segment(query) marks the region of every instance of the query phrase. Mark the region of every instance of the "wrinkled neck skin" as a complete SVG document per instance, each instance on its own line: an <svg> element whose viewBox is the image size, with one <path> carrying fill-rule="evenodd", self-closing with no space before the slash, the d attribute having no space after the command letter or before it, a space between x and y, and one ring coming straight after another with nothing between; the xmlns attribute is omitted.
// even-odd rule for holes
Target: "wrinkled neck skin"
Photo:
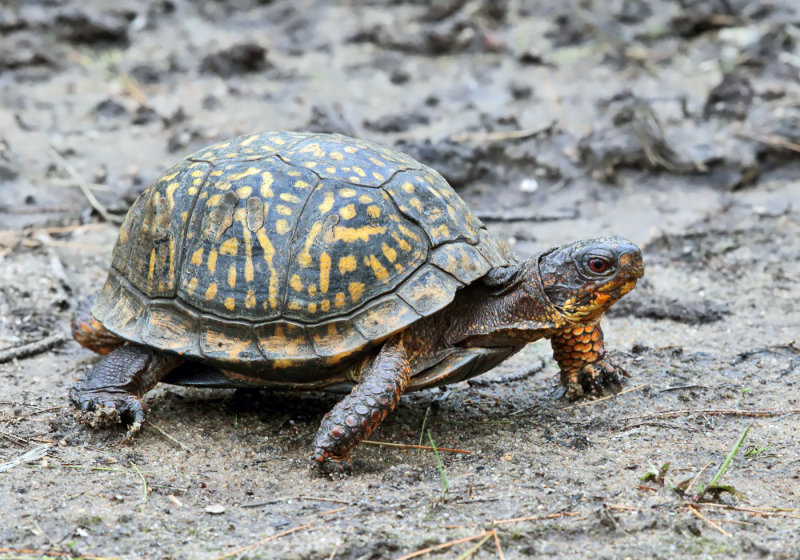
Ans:
<svg viewBox="0 0 800 560"><path fill-rule="evenodd" d="M492 270L483 280L466 289L464 294L459 297L448 328L445 333L445 343L455 346L504 347L519 347L552 334L566 325L568 321L552 304L545 293L538 271L539 255L519 264Z"/></svg>

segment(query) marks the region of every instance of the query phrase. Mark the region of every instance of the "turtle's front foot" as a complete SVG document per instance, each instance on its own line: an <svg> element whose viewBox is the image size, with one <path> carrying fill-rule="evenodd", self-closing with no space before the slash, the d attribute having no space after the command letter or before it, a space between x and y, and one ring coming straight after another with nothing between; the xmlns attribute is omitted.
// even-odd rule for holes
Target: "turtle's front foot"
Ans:
<svg viewBox="0 0 800 560"><path fill-rule="evenodd" d="M77 409L75 415L82 422L96 429L109 427L115 424L130 423L126 437L132 437L140 430L145 420L145 410L141 399L135 395L113 388L88 388L83 381L79 381L70 389L70 398Z"/></svg>
<svg viewBox="0 0 800 560"><path fill-rule="evenodd" d="M348 454L336 455L321 447L316 447L312 459L319 472L323 474L348 475L352 473L352 461Z"/></svg>
<svg viewBox="0 0 800 560"><path fill-rule="evenodd" d="M565 390L565 395L568 400L573 401L578 399L587 394L603 395L605 390L610 390L615 393L621 390L620 376L628 376L621 367L609 358L605 357L601 360L587 364L579 370L566 372L562 370L561 377L561 383Z"/></svg>

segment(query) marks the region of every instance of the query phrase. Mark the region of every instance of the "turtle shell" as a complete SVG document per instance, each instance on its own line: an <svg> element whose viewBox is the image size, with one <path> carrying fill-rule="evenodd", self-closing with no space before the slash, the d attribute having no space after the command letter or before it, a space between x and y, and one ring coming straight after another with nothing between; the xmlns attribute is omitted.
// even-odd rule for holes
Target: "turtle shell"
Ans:
<svg viewBox="0 0 800 560"><path fill-rule="evenodd" d="M484 275L492 267L509 263L513 258L505 243L492 235L438 173L407 156L374 144L338 135L282 132L244 136L201 150L171 168L136 200L122 225L105 286L94 303L92 314L109 330L127 340L239 370L300 369L314 376L312 365L334 364L450 304L457 290Z"/></svg>

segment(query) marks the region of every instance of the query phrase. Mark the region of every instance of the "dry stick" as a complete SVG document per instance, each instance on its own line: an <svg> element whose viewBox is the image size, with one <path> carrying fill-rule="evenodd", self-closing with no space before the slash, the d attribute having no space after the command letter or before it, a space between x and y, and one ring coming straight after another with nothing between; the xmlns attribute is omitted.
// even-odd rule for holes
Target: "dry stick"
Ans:
<svg viewBox="0 0 800 560"><path fill-rule="evenodd" d="M794 515L788 512L796 511L800 511L800 509L794 508L772 508L772 510L764 510L756 508L749 508L736 506L732 506L725 504L721 504L710 502L707 502L695 505L699 507L706 507L706 506L745 512L766 517L771 516L783 516L793 518L800 519L800 515Z"/></svg>
<svg viewBox="0 0 800 560"><path fill-rule="evenodd" d="M460 143L469 141L473 141L481 143L486 143L510 140L518 140L530 138L551 131L556 125L558 121L552 121L551 123L539 128L508 131L479 132L473 133L466 132L454 135L450 138L453 142Z"/></svg>
<svg viewBox="0 0 800 560"><path fill-rule="evenodd" d="M309 495L300 495L296 497L299 499L303 499L317 501L324 501L343 504L348 505L353 505L352 501L348 501L330 498L313 496ZM292 499L290 497L283 499Z"/></svg>
<svg viewBox="0 0 800 560"><path fill-rule="evenodd" d="M696 509L691 505L687 505L688 509L694 514L703 520L708 524L714 528L727 537L730 538L731 534L724 530L717 524L708 518L703 515Z"/></svg>
<svg viewBox="0 0 800 560"><path fill-rule="evenodd" d="M105 221L118 224L122 223L121 219L108 213L105 207L98 201L85 181L77 171L52 145L49 150L51 155L73 178L89 203L100 215Z"/></svg>
<svg viewBox="0 0 800 560"><path fill-rule="evenodd" d="M9 439L19 444L24 445L28 445L29 441L25 439L10 433L0 430L0 435Z"/></svg>
<svg viewBox="0 0 800 560"><path fill-rule="evenodd" d="M577 512L561 512L555 513L541 516L541 515L522 517L500 520L491 521L493 525L497 525L525 521L537 521L550 519L554 519L562 517L574 517L578 519L582 519L581 514Z"/></svg>
<svg viewBox="0 0 800 560"><path fill-rule="evenodd" d="M33 555L41 557L54 553L71 558L74 556L67 552L49 550L29 549L0 548L0 553L8 553L20 555ZM112 557L98 556L82 552L80 557L89 560L116 560L120 557Z"/></svg>
<svg viewBox="0 0 800 560"><path fill-rule="evenodd" d="M576 408L581 407L592 405L599 402L611 399L616 398L624 394L632 392L640 389L646 386L645 384L643 384L627 389L623 390L616 394L610 395L597 399L564 407L565 410L572 408Z"/></svg>
<svg viewBox="0 0 800 560"><path fill-rule="evenodd" d="M313 523L307 523L309 524L302 525L265 538L251 545L246 546L214 558L211 560L222 560L248 552L267 542L301 530L309 528Z"/></svg>
<svg viewBox="0 0 800 560"><path fill-rule="evenodd" d="M406 560L427 554L434 551L445 549L464 542L468 542L491 535L491 531L485 531L485 532L475 535L451 541L438 545L419 550L397 558L394 560Z"/></svg>
<svg viewBox="0 0 800 560"><path fill-rule="evenodd" d="M797 152L800 152L800 145L778 135L772 134L754 134L745 132L741 132L737 135L743 137L750 139L769 145L786 149Z"/></svg>
<svg viewBox="0 0 800 560"><path fill-rule="evenodd" d="M15 347L5 349L0 352L0 363L4 363L14 359L26 357L41 353L68 340L70 338L62 333L57 333L41 340Z"/></svg>
<svg viewBox="0 0 800 560"><path fill-rule="evenodd" d="M486 536L479 541L479 542L469 549L462 555L458 556L456 560L465 560L470 557L485 543L491 538L493 531L489 531Z"/></svg>
<svg viewBox="0 0 800 560"><path fill-rule="evenodd" d="M193 453L192 449L188 447L175 438L171 435L165 431L158 425L152 422L153 421L148 421L148 424L162 435L177 445L182 449L189 453Z"/></svg>
<svg viewBox="0 0 800 560"><path fill-rule="evenodd" d="M345 510L346 510L348 506L343 506L341 507L324 511L325 512L321 512L317 515L323 516L328 515Z"/></svg>
<svg viewBox="0 0 800 560"><path fill-rule="evenodd" d="M402 444L386 442L382 442L369 440L362 440L362 443L385 446L416 449L433 450L434 448L430 446L426 446L411 444ZM436 447L436 450L464 454L471 454L470 451L456 449Z"/></svg>
<svg viewBox="0 0 800 560"><path fill-rule="evenodd" d="M502 550L497 531L496 529L493 529L493 533L496 547L499 559L500 560L505 560L505 558Z"/></svg>
<svg viewBox="0 0 800 560"><path fill-rule="evenodd" d="M780 416L790 414L796 414L800 413L800 409L790 409L778 410L774 409L754 410L720 409L681 409L652 414L622 417L618 420L623 421L638 419L665 418L676 417L687 414L729 415L751 417L763 417Z"/></svg>

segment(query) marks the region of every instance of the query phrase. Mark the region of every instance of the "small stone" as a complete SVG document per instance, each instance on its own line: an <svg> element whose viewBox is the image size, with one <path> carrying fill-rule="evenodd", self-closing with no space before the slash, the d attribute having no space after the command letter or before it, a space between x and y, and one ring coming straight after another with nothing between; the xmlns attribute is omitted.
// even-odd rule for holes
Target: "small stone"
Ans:
<svg viewBox="0 0 800 560"><path fill-rule="evenodd" d="M224 513L226 509L224 505L218 504L213 504L206 507L205 510L206 513L213 514L215 515Z"/></svg>

